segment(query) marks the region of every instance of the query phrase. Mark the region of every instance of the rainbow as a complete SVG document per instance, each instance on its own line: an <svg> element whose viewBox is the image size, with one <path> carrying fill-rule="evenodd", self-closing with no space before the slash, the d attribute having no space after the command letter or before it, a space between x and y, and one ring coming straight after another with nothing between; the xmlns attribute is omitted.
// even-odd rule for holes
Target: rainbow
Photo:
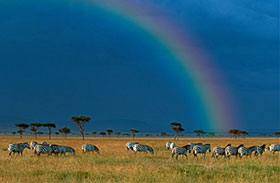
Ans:
<svg viewBox="0 0 280 183"><path fill-rule="evenodd" d="M189 33L185 30L181 30L180 27L173 24L174 20L168 20L160 18L154 18L141 16L147 14L147 8L151 12L157 12L157 10L138 6L131 1L119 0L83 0L82 2L96 9L100 10L109 16L113 16L119 18L123 21L136 27L146 34L147 37L160 47L165 49L168 53L168 59L172 62L168 64L168 67L172 66L176 70L174 74L180 86L180 91L177 92L189 103L190 97L185 95L186 91L192 91L192 99L191 103L194 107L196 112L195 117L204 125L204 129L228 129L234 127L237 121L236 121L233 108L233 104L226 86L224 82L220 78L217 70L212 71L211 68L215 68L206 54L200 50L194 49L192 45L196 45L198 43L192 39Z"/></svg>

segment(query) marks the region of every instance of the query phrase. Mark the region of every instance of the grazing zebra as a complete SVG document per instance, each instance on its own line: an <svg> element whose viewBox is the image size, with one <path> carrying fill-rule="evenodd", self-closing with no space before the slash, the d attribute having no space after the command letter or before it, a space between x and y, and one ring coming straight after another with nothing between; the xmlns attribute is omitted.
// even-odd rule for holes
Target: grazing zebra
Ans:
<svg viewBox="0 0 280 183"><path fill-rule="evenodd" d="M47 142L43 141L42 143L41 141L41 145L48 145Z"/></svg>
<svg viewBox="0 0 280 183"><path fill-rule="evenodd" d="M66 151L66 147L62 145L51 144L49 145L52 149L53 153L57 155L59 154L63 155L61 154L65 155Z"/></svg>
<svg viewBox="0 0 280 183"><path fill-rule="evenodd" d="M54 148L48 145L37 144L35 147L35 149L34 153L38 155L36 156L40 156L40 154L46 154L50 155L54 152Z"/></svg>
<svg viewBox="0 0 280 183"><path fill-rule="evenodd" d="M269 149L272 153L273 151L273 155L276 151L280 151L280 144L271 144L269 147Z"/></svg>
<svg viewBox="0 0 280 183"><path fill-rule="evenodd" d="M194 146L197 145L203 145L203 143L190 143L186 145L190 145L190 154L191 152L192 151Z"/></svg>
<svg viewBox="0 0 280 183"><path fill-rule="evenodd" d="M243 146L238 149L238 154L241 159L243 156L250 156L251 157L252 152L255 151L256 153L256 146L252 146L248 148L247 148Z"/></svg>
<svg viewBox="0 0 280 183"><path fill-rule="evenodd" d="M229 156L235 155L237 158L238 152L238 150L239 148L245 146L242 144L237 147L229 146L225 148L225 156L229 158L231 157Z"/></svg>
<svg viewBox="0 0 280 183"><path fill-rule="evenodd" d="M127 150L133 150L133 146L136 144L140 144L137 142L133 143L135 142L129 142L126 144Z"/></svg>
<svg viewBox="0 0 280 183"><path fill-rule="evenodd" d="M21 156L25 148L31 149L30 148L27 142L24 143L11 144L10 143L8 147L9 153L9 157L11 154L12 153L17 153L19 154L20 152Z"/></svg>
<svg viewBox="0 0 280 183"><path fill-rule="evenodd" d="M262 155L265 151L265 148L266 144L261 145L263 146L256 146L255 156L256 154L256 156L260 154L262 157Z"/></svg>
<svg viewBox="0 0 280 183"><path fill-rule="evenodd" d="M35 150L35 147L38 143L35 141L31 141L30 144L31 150Z"/></svg>
<svg viewBox="0 0 280 183"><path fill-rule="evenodd" d="M95 152L93 151L99 152L98 146L97 148L95 145L87 144L83 144L82 147L83 152Z"/></svg>
<svg viewBox="0 0 280 183"><path fill-rule="evenodd" d="M138 144L134 144L133 149L136 154L138 151L141 152L146 152L146 154L148 150L152 155L154 155L154 151L150 146L146 145Z"/></svg>
<svg viewBox="0 0 280 183"><path fill-rule="evenodd" d="M66 148L66 152L68 152L73 155L75 155L75 151L74 148L73 148L69 146L64 147Z"/></svg>
<svg viewBox="0 0 280 183"><path fill-rule="evenodd" d="M170 147L171 150L176 147L176 143L172 143L171 142Z"/></svg>
<svg viewBox="0 0 280 183"><path fill-rule="evenodd" d="M229 144L224 148L218 146L214 147L212 154L212 157L217 158L219 157L217 156L223 155L225 158L225 148L229 146L231 146L231 144Z"/></svg>
<svg viewBox="0 0 280 183"><path fill-rule="evenodd" d="M211 152L211 148L210 144L206 144L204 145L195 145L193 148L193 153L194 157L197 157L197 154L202 153L200 154L204 154L204 160L206 155L206 153L208 149L210 153Z"/></svg>
<svg viewBox="0 0 280 183"><path fill-rule="evenodd" d="M171 142L169 141L167 142L166 143L166 149L170 149L170 146Z"/></svg>
<svg viewBox="0 0 280 183"><path fill-rule="evenodd" d="M184 155L187 159L187 151L189 151L190 153L191 148L190 150L191 146L189 145L187 145L183 147L174 147L172 150L172 159L173 157L176 153L176 158L177 160L179 155Z"/></svg>

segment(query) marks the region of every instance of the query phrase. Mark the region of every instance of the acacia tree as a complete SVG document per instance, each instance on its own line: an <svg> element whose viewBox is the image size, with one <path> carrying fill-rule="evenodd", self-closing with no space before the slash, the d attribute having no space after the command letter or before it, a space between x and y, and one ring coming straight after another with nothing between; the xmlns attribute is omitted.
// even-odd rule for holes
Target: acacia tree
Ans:
<svg viewBox="0 0 280 183"><path fill-rule="evenodd" d="M136 135L136 133L138 133L140 131L133 128L130 129L130 130L132 134L133 138L133 141Z"/></svg>
<svg viewBox="0 0 280 183"><path fill-rule="evenodd" d="M49 140L50 138L51 140L51 135L52 131L51 133L51 128L56 128L56 124L51 122L52 123L43 123L42 125L43 127L47 127L48 129Z"/></svg>
<svg viewBox="0 0 280 183"><path fill-rule="evenodd" d="M92 132L93 136L96 136L97 132L95 131Z"/></svg>
<svg viewBox="0 0 280 183"><path fill-rule="evenodd" d="M113 132L113 130L111 129L106 130L107 133L109 137L110 137Z"/></svg>
<svg viewBox="0 0 280 183"><path fill-rule="evenodd" d="M249 132L243 131L239 131L238 134L239 136L241 134L243 137L244 139L246 135L247 137L248 133Z"/></svg>
<svg viewBox="0 0 280 183"><path fill-rule="evenodd" d="M115 132L115 134L118 138L121 133L119 132L118 132Z"/></svg>
<svg viewBox="0 0 280 183"><path fill-rule="evenodd" d="M106 134L107 133L103 131L99 133L101 134L99 135L102 135L104 137Z"/></svg>
<svg viewBox="0 0 280 183"><path fill-rule="evenodd" d="M77 125L79 129L83 140L85 139L84 136L85 124L90 122L91 118L90 116L73 116L72 118L72 122L73 122Z"/></svg>
<svg viewBox="0 0 280 183"><path fill-rule="evenodd" d="M171 122L170 124L172 128L172 130L176 132L176 136L175 134L174 139L177 139L175 138L179 139L179 135L181 131L182 133L184 130L182 127L181 123L177 122Z"/></svg>
<svg viewBox="0 0 280 183"><path fill-rule="evenodd" d="M64 134L67 139L68 134L72 132L71 131L70 128L66 127L59 129L59 132Z"/></svg>
<svg viewBox="0 0 280 183"><path fill-rule="evenodd" d="M215 132L209 132L208 134L210 137L214 137L215 136Z"/></svg>
<svg viewBox="0 0 280 183"><path fill-rule="evenodd" d="M38 130L40 126L41 128L42 124L37 122L36 123L32 123L30 124L31 130L33 133L35 138L37 138Z"/></svg>
<svg viewBox="0 0 280 183"><path fill-rule="evenodd" d="M197 129L192 132L196 133L199 138L202 138L200 137L206 134L207 133L202 130L198 129Z"/></svg>
<svg viewBox="0 0 280 183"><path fill-rule="evenodd" d="M275 136L277 136L279 139L280 135L280 131L276 132L274 132Z"/></svg>
<svg viewBox="0 0 280 183"><path fill-rule="evenodd" d="M166 132L161 132L161 136L163 137L168 135L167 134Z"/></svg>
<svg viewBox="0 0 280 183"><path fill-rule="evenodd" d="M25 131L25 129L26 129L30 126L28 124L24 123L18 123L15 125L19 128L17 132L20 134L20 138L22 138L22 136Z"/></svg>
<svg viewBox="0 0 280 183"><path fill-rule="evenodd" d="M231 129L230 131L229 129L229 134L230 134L235 137L235 140L237 138L239 134L239 130L237 129Z"/></svg>

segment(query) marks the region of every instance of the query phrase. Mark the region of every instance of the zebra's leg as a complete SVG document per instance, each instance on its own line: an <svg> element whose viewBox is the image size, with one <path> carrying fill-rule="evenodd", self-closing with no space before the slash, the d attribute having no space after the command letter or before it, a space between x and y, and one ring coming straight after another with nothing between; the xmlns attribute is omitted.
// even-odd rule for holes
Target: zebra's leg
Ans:
<svg viewBox="0 0 280 183"><path fill-rule="evenodd" d="M9 156L11 156L11 153L13 152L9 152Z"/></svg>
<svg viewBox="0 0 280 183"><path fill-rule="evenodd" d="M188 158L187 154L184 154L186 158L187 160Z"/></svg>
<svg viewBox="0 0 280 183"><path fill-rule="evenodd" d="M172 153L172 158L173 160L173 156L176 154L174 153Z"/></svg>
<svg viewBox="0 0 280 183"><path fill-rule="evenodd" d="M176 160L178 160L178 154L176 154Z"/></svg>

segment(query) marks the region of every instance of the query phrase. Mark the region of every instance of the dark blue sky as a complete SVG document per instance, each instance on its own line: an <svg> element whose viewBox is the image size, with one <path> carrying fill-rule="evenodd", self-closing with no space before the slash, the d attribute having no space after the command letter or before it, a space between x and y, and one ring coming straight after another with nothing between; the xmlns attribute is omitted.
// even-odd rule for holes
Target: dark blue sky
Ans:
<svg viewBox="0 0 280 183"><path fill-rule="evenodd" d="M61 127L70 124L70 119L72 115L84 114L93 116L91 128L99 130L110 128L124 130L135 127L143 131L160 131L169 129L169 122L176 120L182 122L184 127L189 131L195 128L206 128L201 121L195 121L193 106L181 99L168 74L161 66L163 51L147 38L136 28L107 15L100 10L88 7L83 1L60 1L10 0L0 2L0 125L4 128L12 127L15 122L54 121ZM147 13L134 16L158 16L176 22L176 25L191 32L204 50L211 56L230 92L234 101L238 121L236 128L251 129L280 129L279 108L280 99L279 94L279 63L280 59L279 50L280 46L279 37L279 2L274 0L262 1L249 0L243 1L197 0L181 1L161 0L134 1L140 6L144 5ZM160 123L160 128L153 128Z"/></svg>

